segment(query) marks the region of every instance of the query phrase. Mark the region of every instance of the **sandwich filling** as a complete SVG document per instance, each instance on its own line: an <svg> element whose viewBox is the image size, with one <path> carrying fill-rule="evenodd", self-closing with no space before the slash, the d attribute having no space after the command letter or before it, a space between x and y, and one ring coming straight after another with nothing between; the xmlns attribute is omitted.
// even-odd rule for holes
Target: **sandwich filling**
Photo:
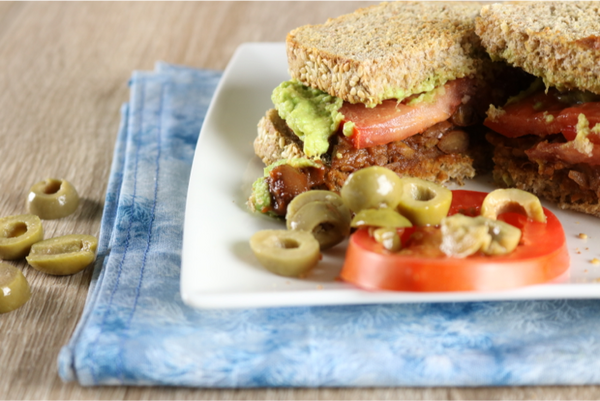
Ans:
<svg viewBox="0 0 600 401"><path fill-rule="evenodd" d="M545 89L540 80L521 95L508 101L504 107L498 108L491 106L484 124L496 132L487 135L488 140L494 147L494 178L497 183L504 186L514 186L531 191L565 208L574 209L600 217L600 208L598 204L600 197L600 96L586 91L577 91L561 92L554 88Z"/></svg>
<svg viewBox="0 0 600 401"><path fill-rule="evenodd" d="M441 183L454 179L460 182L475 175L474 159L484 161L483 142L473 138L471 125L483 119L478 117L483 111L477 109L477 85L474 79L464 78L451 81L431 91L399 100L395 99L386 100L375 107L368 107L362 104L350 104L317 89L307 87L295 81L285 82L275 89L272 98L276 110L269 111L259 124L259 135L255 142L255 151L269 167L255 185L249 204L251 209L284 217L288 204L297 194L312 189L326 189L338 191L351 173L362 168L374 165L384 166L398 173ZM278 143L274 150L273 141Z"/></svg>

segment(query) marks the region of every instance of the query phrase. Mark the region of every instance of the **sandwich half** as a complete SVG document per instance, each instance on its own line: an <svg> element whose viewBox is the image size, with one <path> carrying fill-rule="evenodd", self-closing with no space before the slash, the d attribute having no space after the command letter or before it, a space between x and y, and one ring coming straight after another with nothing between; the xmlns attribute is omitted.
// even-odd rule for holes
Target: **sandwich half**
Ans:
<svg viewBox="0 0 600 401"><path fill-rule="evenodd" d="M514 187L529 191L556 204L560 207L600 216L600 2L528 2L496 4L483 7L475 29L491 59L505 61L538 78L529 88L500 107L491 106L484 124L493 130L487 137L494 148L494 180L499 186Z"/></svg>
<svg viewBox="0 0 600 401"><path fill-rule="evenodd" d="M274 106L258 123L258 135L254 143L255 152L266 165L265 176L256 182L249 203L251 209L284 217L288 202L296 195L309 189L326 189L338 191L352 172L372 165L384 166L398 173L441 183L453 180L460 183L475 176L477 168L483 169L487 161L484 135L480 128L488 105L506 100L515 80L505 78L509 71L503 64L493 63L481 45L474 29L480 5L473 3L392 2L364 8L318 25L306 25L288 33L286 45L290 79L275 89L272 96Z"/></svg>

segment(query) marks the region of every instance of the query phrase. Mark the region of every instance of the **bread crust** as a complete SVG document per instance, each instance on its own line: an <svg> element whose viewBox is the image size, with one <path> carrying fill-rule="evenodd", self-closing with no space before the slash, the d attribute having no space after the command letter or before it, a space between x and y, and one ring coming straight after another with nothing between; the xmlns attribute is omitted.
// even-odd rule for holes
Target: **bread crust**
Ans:
<svg viewBox="0 0 600 401"><path fill-rule="evenodd" d="M600 94L600 2L524 2L522 3L499 3L482 7L481 14L476 21L476 33L481 39L483 45L494 60L504 60L515 66L522 68L529 73L542 78L547 86L554 86L560 89L581 89Z"/></svg>
<svg viewBox="0 0 600 401"><path fill-rule="evenodd" d="M475 19L480 9L479 3L404 2L400 1L367 7L317 25L306 25L293 30L287 36L287 53L290 76L294 79L352 103L362 103L373 105L390 98L400 98L425 91L453 79L475 75L483 69L488 57L474 32Z"/></svg>
<svg viewBox="0 0 600 401"><path fill-rule="evenodd" d="M288 159L304 157L304 153L302 149L302 143L299 139L288 126L284 120L280 117L275 109L269 109L259 122L257 128L258 134L253 143L255 153L263 162L267 166L281 159Z"/></svg>

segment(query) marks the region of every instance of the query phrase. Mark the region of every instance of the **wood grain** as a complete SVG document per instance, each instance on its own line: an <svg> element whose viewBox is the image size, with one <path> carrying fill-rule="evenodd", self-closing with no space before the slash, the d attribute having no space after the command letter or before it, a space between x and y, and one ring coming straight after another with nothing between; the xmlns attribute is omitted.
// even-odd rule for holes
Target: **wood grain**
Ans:
<svg viewBox="0 0 600 401"><path fill-rule="evenodd" d="M46 237L74 233L98 234L114 144L120 119L119 108L128 98L127 82L133 70L149 70L159 60L201 68L223 70L238 44L251 41L283 41L287 32L299 25L322 22L331 17L354 10L367 2L104 2L100 3L80 2L51 3L0 2L0 208L0 216L25 213L25 196L32 184L48 176L64 177L72 182L83 197L83 204L74 215L55 221L44 221ZM23 262L14 262L24 273L32 286L33 298L19 310L0 316L0 399L412 399L597 399L600 395L599 387L453 388L412 388L284 389L227 390L150 387L106 387L84 388L74 383L62 383L57 374L56 361L59 350L69 339L82 312L92 272L90 268L71 277L46 276L30 268Z"/></svg>

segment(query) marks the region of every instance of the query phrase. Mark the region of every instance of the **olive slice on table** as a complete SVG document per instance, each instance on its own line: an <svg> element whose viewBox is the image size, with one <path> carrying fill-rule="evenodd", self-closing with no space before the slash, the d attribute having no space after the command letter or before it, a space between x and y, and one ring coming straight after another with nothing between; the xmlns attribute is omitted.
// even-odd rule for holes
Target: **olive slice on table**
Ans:
<svg viewBox="0 0 600 401"><path fill-rule="evenodd" d="M343 241L350 233L350 228L351 214L349 210L343 203L339 195L328 191L308 191L298 196L290 203L286 217L286 225L289 230L301 230L311 232L319 244L321 249L327 249ZM315 194L309 194L312 192L319 192Z"/></svg>
<svg viewBox="0 0 600 401"><path fill-rule="evenodd" d="M9 264L0 262L0 314L12 311L24 305L31 298L31 293L29 285L21 270Z"/></svg>
<svg viewBox="0 0 600 401"><path fill-rule="evenodd" d="M345 204L355 213L363 209L396 208L402 196L402 187L399 176L391 170L383 167L376 166L372 166L357 171L351 174L342 187L340 194Z"/></svg>
<svg viewBox="0 0 600 401"><path fill-rule="evenodd" d="M25 257L29 252L32 245L37 242L43 240L43 229L40 218L35 215L28 214L24 215L17 215L0 218L0 259L9 260L17 259Z"/></svg>
<svg viewBox="0 0 600 401"><path fill-rule="evenodd" d="M523 214L537 222L546 223L546 218L541 203L538 197L526 191L514 188L507 189L498 189L491 192L486 196L482 204L480 215L496 221L498 215L507 212L515 212Z"/></svg>
<svg viewBox="0 0 600 401"><path fill-rule="evenodd" d="M270 271L278 275L294 277L303 275L316 265L320 259L319 243L310 232L304 231L276 230L265 230L255 233L250 239L250 247L261 264Z"/></svg>
<svg viewBox="0 0 600 401"><path fill-rule="evenodd" d="M52 238L38 242L32 246L29 254L26 258L27 262L37 270L47 274L56 275L69 275L74 274L82 270L93 262L96 256L97 240L94 236L75 234Z"/></svg>
<svg viewBox="0 0 600 401"><path fill-rule="evenodd" d="M401 179L402 193L397 209L402 215L406 217L416 226L439 225L443 218L447 216L452 200L452 192L448 189L432 182L412 177L405 177Z"/></svg>
<svg viewBox="0 0 600 401"><path fill-rule="evenodd" d="M72 184L65 180L53 178L48 178L33 185L30 190L27 201L28 206L30 213L38 215L42 219L47 220L65 217L73 213L77 208L79 204L79 196L76 190Z"/></svg>

